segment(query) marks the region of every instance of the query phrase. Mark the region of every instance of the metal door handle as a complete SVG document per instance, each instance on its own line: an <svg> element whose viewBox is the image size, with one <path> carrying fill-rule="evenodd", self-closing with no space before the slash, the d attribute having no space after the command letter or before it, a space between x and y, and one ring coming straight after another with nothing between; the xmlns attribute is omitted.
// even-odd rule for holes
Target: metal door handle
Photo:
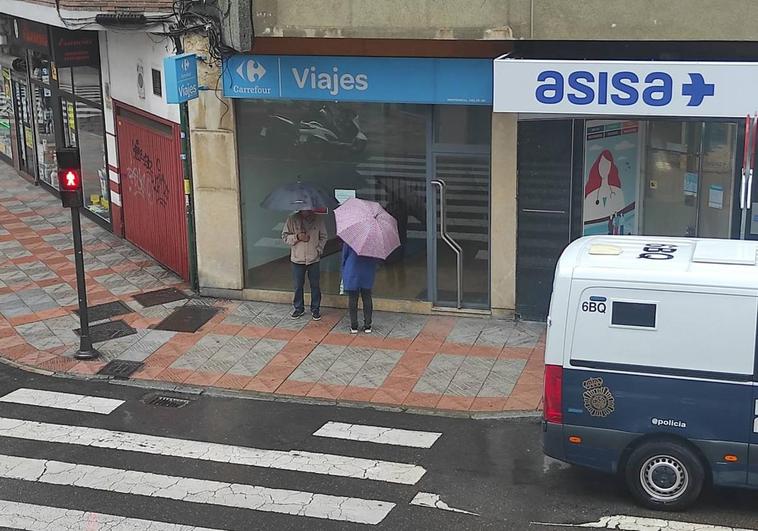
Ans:
<svg viewBox="0 0 758 531"><path fill-rule="evenodd" d="M437 179L429 182L439 188L440 196L440 233L441 237L456 254L457 284L457 309L462 308L462 247L447 233L446 214L446 184L443 180Z"/></svg>
<svg viewBox="0 0 758 531"><path fill-rule="evenodd" d="M749 176L747 186L747 193L746 208L752 208L752 201L753 181L754 169L750 168L749 172Z"/></svg>
<svg viewBox="0 0 758 531"><path fill-rule="evenodd" d="M552 214L566 214L566 210L555 210L535 209L521 209L522 212L527 213L531 213Z"/></svg>

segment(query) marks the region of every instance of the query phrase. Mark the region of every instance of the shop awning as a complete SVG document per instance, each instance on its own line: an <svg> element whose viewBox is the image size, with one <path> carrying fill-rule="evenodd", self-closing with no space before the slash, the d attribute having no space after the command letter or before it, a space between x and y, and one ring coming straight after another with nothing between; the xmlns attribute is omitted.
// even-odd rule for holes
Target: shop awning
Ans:
<svg viewBox="0 0 758 531"><path fill-rule="evenodd" d="M750 62L589 61L583 60L516 59L504 56L494 60L494 112L587 115L697 117L737 118L758 112L758 63Z"/></svg>

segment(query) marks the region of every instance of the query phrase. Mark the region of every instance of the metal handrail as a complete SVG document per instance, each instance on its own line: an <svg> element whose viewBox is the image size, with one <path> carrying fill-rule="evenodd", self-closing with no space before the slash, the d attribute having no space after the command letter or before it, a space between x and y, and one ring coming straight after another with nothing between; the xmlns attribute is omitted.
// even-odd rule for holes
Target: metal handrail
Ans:
<svg viewBox="0 0 758 531"><path fill-rule="evenodd" d="M441 237L456 254L457 282L457 308L462 309L462 272L463 252L462 247L447 233L446 202L446 182L440 179L430 180L431 184L439 188L440 202L440 233Z"/></svg>

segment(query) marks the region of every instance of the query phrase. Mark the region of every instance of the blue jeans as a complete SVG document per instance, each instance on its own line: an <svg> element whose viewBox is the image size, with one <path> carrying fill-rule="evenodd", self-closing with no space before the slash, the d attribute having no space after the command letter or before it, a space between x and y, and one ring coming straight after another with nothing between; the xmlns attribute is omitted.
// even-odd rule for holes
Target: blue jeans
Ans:
<svg viewBox="0 0 758 531"><path fill-rule="evenodd" d="M311 312L320 311L321 294L320 285L320 263L316 262L308 265L293 263L294 296L293 303L294 309L298 311L304 311L304 288L306 273L307 275L311 291L311 304L310 308Z"/></svg>

